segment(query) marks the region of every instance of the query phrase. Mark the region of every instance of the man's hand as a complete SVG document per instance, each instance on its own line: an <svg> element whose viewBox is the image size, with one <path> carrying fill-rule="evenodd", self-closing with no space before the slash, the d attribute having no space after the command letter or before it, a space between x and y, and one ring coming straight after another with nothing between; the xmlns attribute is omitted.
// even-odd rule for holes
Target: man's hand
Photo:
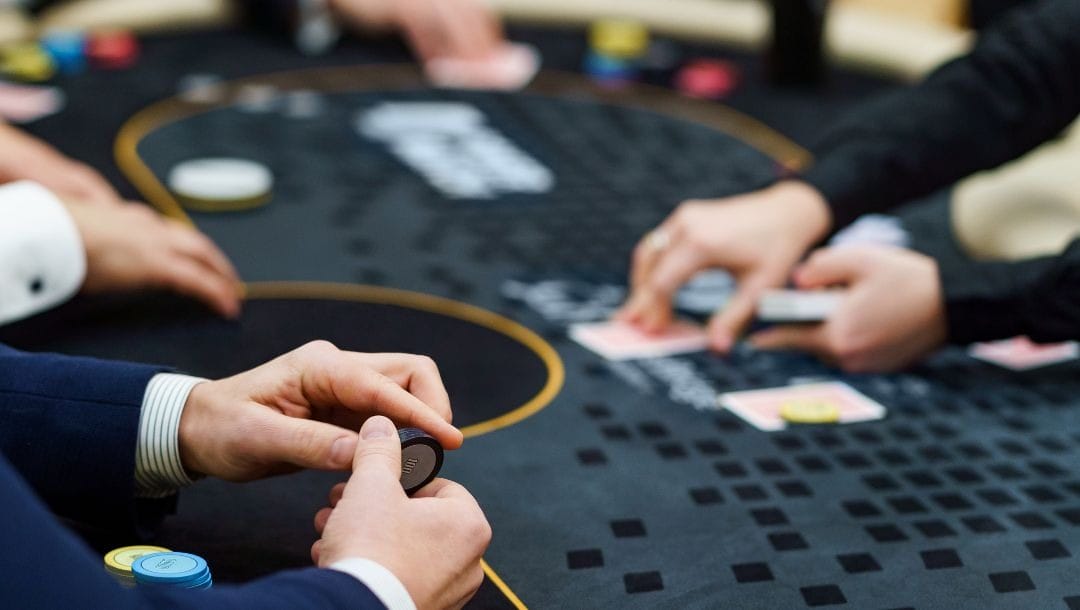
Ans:
<svg viewBox="0 0 1080 610"><path fill-rule="evenodd" d="M638 244L633 253L630 297L615 317L650 332L661 332L672 320L672 301L677 290L697 272L710 267L721 267L732 273L738 281L738 289L726 308L715 315L709 325L710 345L717 350L725 353L752 318L762 291L782 285L793 266L811 246L827 233L831 222L829 210L822 196L810 186L799 182L783 182L758 192L719 200L685 202L666 220Z"/></svg>
<svg viewBox="0 0 1080 610"><path fill-rule="evenodd" d="M902 368L916 361L944 343L947 335L943 301L936 262L927 256L907 250L883 247L863 247L847 246L816 251L793 275L799 289L815 289L838 285L846 286L848 295L825 323L811 326L778 326L758 333L750 339L754 345L763 349L794 349L811 352L852 372L890 371Z"/></svg>
<svg viewBox="0 0 1080 610"><path fill-rule="evenodd" d="M131 290L143 288L166 288L203 301L224 317L235 317L240 311L240 284L236 271L222 252L206 236L189 226L163 217L144 205L131 203L103 206L78 201L65 203L82 238L87 260L87 275L82 291L89 293Z"/></svg>
<svg viewBox="0 0 1080 610"><path fill-rule="evenodd" d="M66 156L48 144L12 126L0 123L0 183L22 180L30 180L38 183L63 199L70 199L97 204L119 203L122 199L103 176L90 167Z"/></svg>
<svg viewBox="0 0 1080 610"><path fill-rule="evenodd" d="M347 483L336 486L330 492L329 506L316 513L315 525L322 538L312 546L312 559L323 568L345 558L363 558L375 561L389 570L402 582L418 608L460 608L473 596L484 580L480 560L491 539L491 529L475 499L460 485L444 479L435 479L409 499L400 485L401 452L397 434L391 422L383 417L373 417L364 424L356 450L352 476Z"/></svg>
<svg viewBox="0 0 1080 610"><path fill-rule="evenodd" d="M179 435L181 459L187 470L232 481L244 481L305 468L340 470L349 468L356 448L356 430L372 415L385 415L402 426L422 428L450 450L462 445L462 433L452 426L449 399L435 363L428 357L403 354L366 354L341 351L326 341L315 341L249 371L225 379L199 384L192 389L181 417Z"/></svg>
<svg viewBox="0 0 1080 610"><path fill-rule="evenodd" d="M504 40L501 24L497 16L479 0L332 0L332 6L348 22L363 29L400 31L419 58L424 61L440 57L449 57L463 59L476 59L485 57L497 50Z"/></svg>

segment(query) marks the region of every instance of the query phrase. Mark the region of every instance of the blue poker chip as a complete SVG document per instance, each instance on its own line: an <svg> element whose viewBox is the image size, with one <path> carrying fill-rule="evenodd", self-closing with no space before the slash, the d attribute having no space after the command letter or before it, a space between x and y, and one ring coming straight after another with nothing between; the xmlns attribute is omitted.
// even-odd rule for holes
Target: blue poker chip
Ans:
<svg viewBox="0 0 1080 610"><path fill-rule="evenodd" d="M583 67L585 72L594 79L605 80L633 80L637 75L637 68L634 62L607 56L591 51L585 58Z"/></svg>
<svg viewBox="0 0 1080 610"><path fill-rule="evenodd" d="M188 582L181 585L183 588L192 589L201 589L210 588L212 584L212 577L208 570L204 577L197 580Z"/></svg>
<svg viewBox="0 0 1080 610"><path fill-rule="evenodd" d="M203 585L210 582L210 573L206 560L196 555L179 552L163 552L146 555L136 560L132 565L132 571L136 584L172 585L190 588Z"/></svg>

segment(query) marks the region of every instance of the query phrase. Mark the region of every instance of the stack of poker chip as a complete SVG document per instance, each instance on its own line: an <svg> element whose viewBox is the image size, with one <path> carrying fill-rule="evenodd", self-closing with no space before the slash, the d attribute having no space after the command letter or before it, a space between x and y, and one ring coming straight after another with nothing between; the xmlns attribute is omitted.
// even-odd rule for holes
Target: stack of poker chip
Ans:
<svg viewBox="0 0 1080 610"><path fill-rule="evenodd" d="M81 72L85 69L87 62L87 37L85 33L78 31L57 30L46 33L41 39L42 46L53 59L56 65L62 73L73 74Z"/></svg>
<svg viewBox="0 0 1080 610"><path fill-rule="evenodd" d="M122 585L128 587L135 587L135 578L132 571L132 566L135 561L147 555L168 552L170 550L163 547L144 545L122 547L112 550L104 556L104 564L106 571Z"/></svg>
<svg viewBox="0 0 1080 610"><path fill-rule="evenodd" d="M20 43L4 46L0 51L0 74L7 78L27 82L40 82L49 80L54 76L57 70L57 66L52 56L40 45L36 43Z"/></svg>
<svg viewBox="0 0 1080 610"><path fill-rule="evenodd" d="M213 581L206 561L199 556L187 553L167 551L145 555L135 560L131 567L135 583L139 586L163 586L187 589L207 589L212 587Z"/></svg>
<svg viewBox="0 0 1080 610"><path fill-rule="evenodd" d="M701 99L721 99L731 94L739 84L739 70L733 63L721 60L711 59L698 59L689 62L677 72L674 85L685 96Z"/></svg>
<svg viewBox="0 0 1080 610"><path fill-rule="evenodd" d="M618 19L608 19L594 22L589 29L589 42L590 48L584 63L584 70L594 81L607 86L618 86L637 79L640 61L646 56L649 50L649 34L644 25L637 21Z"/></svg>

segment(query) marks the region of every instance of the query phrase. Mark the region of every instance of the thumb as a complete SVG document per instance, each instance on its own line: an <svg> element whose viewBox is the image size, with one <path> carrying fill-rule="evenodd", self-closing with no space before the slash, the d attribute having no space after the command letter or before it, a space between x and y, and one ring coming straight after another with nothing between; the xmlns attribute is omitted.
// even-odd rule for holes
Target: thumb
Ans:
<svg viewBox="0 0 1080 610"><path fill-rule="evenodd" d="M326 423L276 414L268 423L268 433L259 436L262 440L262 453L272 462L323 470L347 470L353 457L356 440L355 434L348 430Z"/></svg>
<svg viewBox="0 0 1080 610"><path fill-rule="evenodd" d="M391 481L399 492L404 493L400 485L401 465L401 445L397 431L392 421L384 416L372 416L361 427L359 439L353 461L353 474L347 487L357 484L367 493L373 491L372 487L383 485L383 481Z"/></svg>
<svg viewBox="0 0 1080 610"><path fill-rule="evenodd" d="M825 351L825 339L821 324L811 326L793 325L785 325L775 326L752 335L749 340L755 348L765 350L795 350L819 354Z"/></svg>
<svg viewBox="0 0 1080 610"><path fill-rule="evenodd" d="M837 284L849 284L861 274L864 258L858 248L843 247L821 249L812 254L803 265L796 269L794 276L795 283L799 289L809 289L822 288Z"/></svg>

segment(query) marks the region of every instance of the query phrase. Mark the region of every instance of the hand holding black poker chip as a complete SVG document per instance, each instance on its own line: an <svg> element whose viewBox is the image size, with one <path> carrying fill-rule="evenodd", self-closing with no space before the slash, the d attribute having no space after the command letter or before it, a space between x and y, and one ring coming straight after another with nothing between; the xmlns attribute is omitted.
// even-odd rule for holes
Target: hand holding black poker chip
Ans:
<svg viewBox="0 0 1080 610"><path fill-rule="evenodd" d="M403 428L398 430L402 453L401 459L402 463L401 482L406 494L410 495L432 481L437 475L442 467L444 451L442 447L434 438L417 428Z"/></svg>

